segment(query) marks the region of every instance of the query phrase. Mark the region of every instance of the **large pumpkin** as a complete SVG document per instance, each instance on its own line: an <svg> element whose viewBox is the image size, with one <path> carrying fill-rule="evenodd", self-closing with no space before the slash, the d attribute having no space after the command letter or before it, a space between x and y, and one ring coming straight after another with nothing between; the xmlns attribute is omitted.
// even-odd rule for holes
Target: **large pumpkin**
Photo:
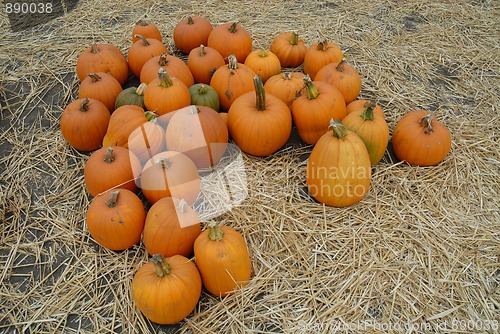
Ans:
<svg viewBox="0 0 500 334"><path fill-rule="evenodd" d="M105 72L112 75L122 86L127 81L129 74L129 69L127 61L123 53L115 46L111 44L92 44L90 47L82 51L77 59L76 70L78 76L81 82L87 77L88 73Z"/></svg>
<svg viewBox="0 0 500 334"><path fill-rule="evenodd" d="M74 101L67 105L61 116L60 123L61 132L66 141L74 148L81 151L91 151L99 148L106 133L110 117L110 113L104 104L98 100L90 98L82 98Z"/></svg>
<svg viewBox="0 0 500 334"><path fill-rule="evenodd" d="M195 264L185 257L179 255L175 255L166 259L160 254L155 254L150 261L139 268L132 281L131 288L133 300L138 309L143 313L145 317L154 322L160 324L175 324L187 317L195 308L201 295L202 285L201 277Z"/></svg>
<svg viewBox="0 0 500 334"><path fill-rule="evenodd" d="M89 231L93 239L102 246L115 251L124 250L131 247L140 241L146 218L146 212L143 203L137 195L129 190L125 189L117 189L97 196L93 199L88 208L86 215L86 223Z"/></svg>
<svg viewBox="0 0 500 334"><path fill-rule="evenodd" d="M336 62L330 63L322 67L316 74L315 81L324 81L334 86L341 92L344 97L346 104L348 104L357 98L361 90L362 81L359 74L355 68L344 61Z"/></svg>
<svg viewBox="0 0 500 334"><path fill-rule="evenodd" d="M315 80L315 76L318 71L324 66L330 63L337 62L341 62L344 57L343 53L339 47L339 46L327 40L323 40L325 41L315 43L309 47L305 55L304 60L304 73L310 76L312 80Z"/></svg>
<svg viewBox="0 0 500 334"><path fill-rule="evenodd" d="M188 257L192 256L194 243L196 239L201 233L200 222L197 213L182 199L168 197L164 197L157 201L148 211L144 227L144 232L143 242L146 249L150 254L155 254L159 253L166 257L177 255L182 255Z"/></svg>
<svg viewBox="0 0 500 334"><path fill-rule="evenodd" d="M423 110L416 110L408 113L399 120L394 129L392 137L392 144L395 154L398 159L407 161L410 165L429 166L436 165L444 159L448 154L451 148L451 135L448 129L432 115L429 111Z"/></svg>
<svg viewBox="0 0 500 334"><path fill-rule="evenodd" d="M236 290L248 284L251 277L251 264L246 242L241 234L229 226L211 226L200 234L196 240L194 246L194 254L199 271L201 275L203 284L208 291L214 295L223 297Z"/></svg>
<svg viewBox="0 0 500 334"><path fill-rule="evenodd" d="M177 23L173 30L173 39L176 47L184 54L189 54L193 49L199 47L201 43L207 46L208 38L213 29L213 27L209 20L199 16L189 16Z"/></svg>
<svg viewBox="0 0 500 334"><path fill-rule="evenodd" d="M292 111L293 119L299 135L302 140L308 144L315 144L321 136L327 132L330 119L342 120L346 114L346 108L345 101L341 93L334 87L327 83L319 81L313 81L306 75L303 80L305 85L305 89L301 93L292 103Z"/></svg>
<svg viewBox="0 0 500 334"><path fill-rule="evenodd" d="M304 79L304 73L300 72L290 72L288 71L283 73L278 74L271 77L265 82L264 87L265 91L279 98L286 103L290 110L293 109L292 105L294 100L299 96L304 86L303 77Z"/></svg>
<svg viewBox="0 0 500 334"><path fill-rule="evenodd" d="M285 32L280 34L274 38L271 44L270 50L279 58L282 67L297 67L303 63L305 55L307 51L307 47L302 39L300 39L297 33L293 32Z"/></svg>
<svg viewBox="0 0 500 334"><path fill-rule="evenodd" d="M207 43L208 46L215 49L226 59L231 55L235 55L238 63L243 63L250 52L252 52L252 40L250 35L247 30L236 23L227 23L219 25L212 30L209 36Z"/></svg>
<svg viewBox="0 0 500 334"><path fill-rule="evenodd" d="M288 107L283 101L276 97L265 92L262 81L258 75L255 75L254 80L255 90L244 94L234 101L228 112L228 127L231 137L241 150L249 154L256 156L267 156L272 154L282 147L288 140L290 136L292 127L292 118Z"/></svg>
<svg viewBox="0 0 500 334"><path fill-rule="evenodd" d="M330 124L331 129L318 140L312 151L308 160L307 167L306 182L310 193L316 200L329 206L340 207L344 207L352 205L358 202L365 197L369 190L371 175L371 166L369 154L363 141L357 134L345 128L340 121L332 120Z"/></svg>
<svg viewBox="0 0 500 334"><path fill-rule="evenodd" d="M182 152L192 160L198 168L207 168L217 164L225 153L228 141L228 129L221 118L216 111L209 107L201 106L190 106L177 110L170 120L166 132L166 146L168 150L173 151Z"/></svg>
<svg viewBox="0 0 500 334"><path fill-rule="evenodd" d="M181 81L188 87L192 86L194 83L194 79L192 74L189 68L184 61L177 57L172 55L169 55L166 53L161 54L161 55L153 57L146 62L143 66L140 75L140 81L143 83L149 83L158 77L158 71L161 67L168 73L171 78L175 78Z"/></svg>
<svg viewBox="0 0 500 334"><path fill-rule="evenodd" d="M115 100L122 90L122 87L118 81L110 74L103 72L97 72L95 73L88 73L88 75L80 84L78 92L78 98L93 98L102 102L110 112L113 112L115 108Z"/></svg>
<svg viewBox="0 0 500 334"><path fill-rule="evenodd" d="M193 76L196 83L203 83L209 85L212 77L216 70L220 67L225 65L225 61L222 55L215 49L204 45L200 45L200 46L193 49L188 55L187 64Z"/></svg>

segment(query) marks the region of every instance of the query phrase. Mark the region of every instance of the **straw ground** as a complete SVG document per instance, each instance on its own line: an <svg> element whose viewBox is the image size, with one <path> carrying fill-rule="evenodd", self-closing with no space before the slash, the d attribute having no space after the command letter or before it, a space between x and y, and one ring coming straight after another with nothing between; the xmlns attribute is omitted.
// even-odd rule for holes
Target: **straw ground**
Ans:
<svg viewBox="0 0 500 334"><path fill-rule="evenodd" d="M43 25L20 32L11 32L4 11L0 17L0 116L0 332L55 333L129 333L166 332L201 333L274 333L391 332L422 333L460 331L465 332L495 332L500 315L499 158L499 42L498 1L442 1L424 4L420 1L209 1L158 2L152 1L106 2L81 0L74 10ZM254 270L251 282L241 291L222 300L204 293L194 313L177 326L159 326L148 322L131 302L130 283L136 269L148 259L142 244L118 253L102 249L90 237L83 218L91 198L86 194L82 173L88 154L70 149L60 134L58 122L64 106L76 97L78 82L74 70L78 54L92 42L112 43L127 53L134 23L143 16L159 26L169 50L176 54L171 35L174 24L189 15L203 15L215 25L238 20L252 35L255 48L268 48L273 37L282 31L296 31L309 45L326 38L340 45L348 61L357 68L363 77L362 97L376 98L384 110L391 129L403 114L414 109L429 109L452 131L453 141L451 154L437 167L412 167L387 155L374 169L369 195L353 207L338 209L321 206L308 196L305 186L305 165L311 146L292 144L268 159L243 156L249 194L240 205L212 220L236 228L247 240Z"/></svg>

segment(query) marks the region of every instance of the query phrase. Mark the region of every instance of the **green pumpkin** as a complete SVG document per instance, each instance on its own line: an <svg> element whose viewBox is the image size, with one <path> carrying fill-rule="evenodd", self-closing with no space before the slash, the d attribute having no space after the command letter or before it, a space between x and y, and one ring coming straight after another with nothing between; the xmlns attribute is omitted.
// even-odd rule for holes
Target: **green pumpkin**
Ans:
<svg viewBox="0 0 500 334"><path fill-rule="evenodd" d="M139 87L130 87L125 89L119 93L115 101L115 109L124 105L136 105L144 109L145 109L144 100L144 92L147 86L148 85L144 83L140 83Z"/></svg>
<svg viewBox="0 0 500 334"><path fill-rule="evenodd" d="M189 89L191 97L191 105L201 105L209 107L219 112L219 98L217 93L214 88L205 84L199 83L191 86Z"/></svg>

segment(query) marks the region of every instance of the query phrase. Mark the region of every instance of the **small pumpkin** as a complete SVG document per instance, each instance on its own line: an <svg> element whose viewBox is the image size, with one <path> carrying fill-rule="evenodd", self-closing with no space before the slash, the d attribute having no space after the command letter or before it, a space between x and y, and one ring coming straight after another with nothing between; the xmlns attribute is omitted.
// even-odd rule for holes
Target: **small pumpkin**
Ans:
<svg viewBox="0 0 500 334"><path fill-rule="evenodd" d="M303 77L304 79L304 73L300 72L291 72L287 71L273 76L266 81L264 85L265 91L279 98L286 103L291 112L293 108L293 102L297 96L299 96L304 86Z"/></svg>
<svg viewBox="0 0 500 334"><path fill-rule="evenodd" d="M256 156L268 156L272 154L282 147L288 140L290 136L292 127L292 118L289 110L286 104L278 98L265 92L262 81L257 74L253 78L255 90L244 94L235 100L228 112L228 127L231 137L241 150L249 154Z"/></svg>
<svg viewBox="0 0 500 334"><path fill-rule="evenodd" d="M342 120L346 114L346 108L345 101L340 91L328 83L319 81L312 81L310 77L306 75L303 80L305 88L297 98L293 101L292 116L300 138L307 144L316 144L319 138L327 132L330 119Z"/></svg>
<svg viewBox="0 0 500 334"><path fill-rule="evenodd" d="M138 243L140 241L146 218L146 212L143 203L137 195L129 190L125 189L117 189L97 196L93 199L88 208L86 215L86 223L89 231L93 239L102 246L115 251L119 251L127 249Z"/></svg>
<svg viewBox="0 0 500 334"><path fill-rule="evenodd" d="M188 55L187 64L193 76L196 83L210 84L211 79L216 70L220 67L225 65L225 61L223 57L217 50L207 46L201 45L193 49Z"/></svg>
<svg viewBox="0 0 500 334"><path fill-rule="evenodd" d="M226 150L228 142L228 131L227 127L216 111L209 107L198 105L200 106L190 106L177 110L171 119L166 130L166 146L168 150L173 151L182 152L192 160L198 168L208 168L218 163L223 156Z"/></svg>
<svg viewBox="0 0 500 334"><path fill-rule="evenodd" d="M213 295L223 297L248 284L251 277L251 264L247 246L245 240L241 234L229 226L211 226L198 236L194 244L194 255L196 260L196 264L200 272L203 284L208 291Z"/></svg>
<svg viewBox="0 0 500 334"><path fill-rule="evenodd" d="M331 120L330 125L331 130L327 132L318 140L311 153L307 164L306 183L310 193L316 200L329 206L338 207L344 207L352 205L358 202L365 197L369 190L371 175L371 166L369 154L363 141L357 134L349 130L338 120Z"/></svg>
<svg viewBox="0 0 500 334"><path fill-rule="evenodd" d="M254 90L253 79L255 73L251 68L241 63L238 63L237 58L233 55L229 55L229 64L219 67L214 73L210 82L210 86L214 88L217 92L219 97L220 107L223 111L228 111L231 105L237 98L245 93Z"/></svg>
<svg viewBox="0 0 500 334"><path fill-rule="evenodd" d="M133 43L128 52L128 61L129 67L133 74L139 79L142 68L147 61L152 58L160 55L164 53L168 53L166 46L160 41L154 38L147 38L139 34L134 35L140 39Z"/></svg>
<svg viewBox="0 0 500 334"><path fill-rule="evenodd" d="M309 75L313 81L315 80L315 76L320 69L324 66L330 63L337 62L341 62L344 57L344 55L339 46L327 40L323 40L325 41L317 42L310 46L305 55L304 60L304 73Z"/></svg>
<svg viewBox="0 0 500 334"><path fill-rule="evenodd" d="M274 38L271 44L270 50L279 58L282 67L297 67L303 63L307 49L307 47L302 39L300 39L297 33L293 32L285 32L280 34Z"/></svg>
<svg viewBox="0 0 500 334"><path fill-rule="evenodd" d="M360 76L356 69L344 61L327 64L322 67L317 73L315 77L315 81L324 81L334 86L341 92L344 97L346 104L348 104L357 98L361 90L362 81Z"/></svg>
<svg viewBox="0 0 500 334"><path fill-rule="evenodd" d="M173 31L173 39L176 47L184 54L188 54L195 48L202 44L206 45L208 41L208 37L214 28L208 19L198 16L189 16L177 23Z"/></svg>
<svg viewBox="0 0 500 334"><path fill-rule="evenodd" d="M130 133L127 144L128 149L135 154L142 164L144 164L155 155L161 152L165 149L165 130L157 121L157 117L154 116L149 118L149 121L142 124Z"/></svg>
<svg viewBox="0 0 500 334"><path fill-rule="evenodd" d="M184 61L177 57L164 53L159 56L156 56L148 60L144 65L141 71L140 76L140 81L144 83L149 83L158 77L158 71L161 67L168 73L170 77L175 78L181 81L188 87L192 86L194 83L194 79L192 74L189 68Z"/></svg>
<svg viewBox="0 0 500 334"><path fill-rule="evenodd" d="M407 162L412 165L425 166L431 166L436 165L442 161L448 154L451 148L451 135L449 131L433 114L426 110L416 110L407 113L399 120L394 129L392 137L392 144L396 157Z"/></svg>
<svg viewBox="0 0 500 334"><path fill-rule="evenodd" d="M111 114L103 103L93 98L82 98L74 101L67 105L62 113L60 121L60 128L63 136L68 143L74 148L81 151L91 151L99 148L106 133Z"/></svg>
<svg viewBox="0 0 500 334"><path fill-rule="evenodd" d="M370 102L370 100L364 99L357 99L347 104L346 109L346 114L348 115L353 112L360 111L358 110L364 111L366 108L366 104ZM384 112L379 105L375 105L374 109L373 109L375 113L380 113L385 116Z"/></svg>
<svg viewBox="0 0 500 334"><path fill-rule="evenodd" d="M115 101L117 97L122 90L122 87L118 81L110 74L102 72L98 72L96 73L89 73L87 77L80 84L78 92L78 98L93 98L102 102L111 113L114 111Z"/></svg>
<svg viewBox="0 0 500 334"><path fill-rule="evenodd" d="M142 191L145 197L150 204L154 204L163 197L174 197L184 199L190 206L195 202L200 192L201 186L200 176L194 162L183 153L172 151L164 151L155 155L144 165L140 181Z"/></svg>
<svg viewBox="0 0 500 334"><path fill-rule="evenodd" d="M253 69L256 74L259 74L264 84L271 76L281 73L281 65L280 61L276 55L269 50L261 49L253 51L249 54L245 60L244 64L248 66Z"/></svg>
<svg viewBox="0 0 500 334"><path fill-rule="evenodd" d="M147 84L143 83L136 87L129 87L121 91L118 95L115 101L115 110L120 107L126 105L135 105L140 107L144 109L145 108L144 101L144 92L147 87Z"/></svg>
<svg viewBox="0 0 500 334"><path fill-rule="evenodd" d="M156 25L148 22L144 19L140 19L136 24L132 30L132 43L134 43L140 40L140 37L137 36L140 35L146 38L150 38L155 39L161 42L162 42L162 37L161 33Z"/></svg>
<svg viewBox="0 0 500 334"><path fill-rule="evenodd" d="M84 181L89 193L94 197L101 193L105 192L111 189L120 188L129 190L135 192L138 190L136 180L139 176L141 171L141 164L135 155L126 148L119 146L103 147L93 152L85 163L84 172Z"/></svg>
<svg viewBox="0 0 500 334"><path fill-rule="evenodd" d="M158 77L148 84L148 88L145 93L144 98L145 105L148 110L154 111L157 115L161 116L191 104L191 98L189 88L180 80L175 78L171 78L163 68L158 69Z"/></svg>
<svg viewBox="0 0 500 334"><path fill-rule="evenodd" d="M143 108L135 105L125 105L116 109L114 113L111 116L109 121L107 130L102 142L103 146L120 146L128 148L128 140L131 133L142 125L155 117L154 113L150 112L145 112Z"/></svg>
<svg viewBox="0 0 500 334"><path fill-rule="evenodd" d="M139 268L132 281L131 288L133 300L138 309L151 321L162 325L175 324L187 317L195 308L201 296L202 284L201 278L198 270L195 264L185 257L179 255L175 255L166 259L160 254L155 254L150 261Z"/></svg>
<svg viewBox="0 0 500 334"><path fill-rule="evenodd" d="M122 86L126 82L129 76L129 69L127 61L123 53L115 46L111 44L98 44L94 43L88 48L82 51L78 57L76 67L77 74L81 82L87 77L88 73L105 72L112 75Z"/></svg>
<svg viewBox="0 0 500 334"><path fill-rule="evenodd" d="M356 133L362 139L365 144L369 154L371 163L373 165L377 164L382 159L388 145L389 137L389 128L385 120L383 112L380 112L380 107L376 108L377 104L373 101L367 101L363 108L352 112L343 118L342 122L346 128Z"/></svg>
<svg viewBox="0 0 500 334"><path fill-rule="evenodd" d="M232 23L228 23L222 24L214 28L210 34L207 43L208 46L217 50L222 55L224 59L228 59L229 55L234 55L239 63L243 63L250 52L252 52L252 39L247 30L236 22Z"/></svg>
<svg viewBox="0 0 500 334"><path fill-rule="evenodd" d="M209 107L215 110L215 111L219 111L220 106L218 93L214 88L209 85L200 83L198 84L192 85L189 89L191 97L191 105L200 105Z"/></svg>
<svg viewBox="0 0 500 334"><path fill-rule="evenodd" d="M171 197L164 197L154 203L148 211L144 227L143 238L144 245L149 254L161 254L166 257L176 255L180 255L188 257L192 256L194 243L196 239L201 233L200 222L197 213L189 206L185 200Z"/></svg>

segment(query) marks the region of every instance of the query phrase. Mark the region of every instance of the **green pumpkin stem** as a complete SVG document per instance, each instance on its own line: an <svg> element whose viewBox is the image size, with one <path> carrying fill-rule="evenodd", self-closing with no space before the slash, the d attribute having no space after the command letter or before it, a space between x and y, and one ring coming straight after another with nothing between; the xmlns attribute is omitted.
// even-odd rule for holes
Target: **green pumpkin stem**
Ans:
<svg viewBox="0 0 500 334"><path fill-rule="evenodd" d="M197 94L204 95L208 93L208 88L205 84L201 84L198 88L197 92L199 93Z"/></svg>
<svg viewBox="0 0 500 334"><path fill-rule="evenodd" d="M268 57L268 52L263 48L261 48L259 52L259 56L264 58L267 57Z"/></svg>
<svg viewBox="0 0 500 334"><path fill-rule="evenodd" d="M171 271L171 267L170 266L162 254L154 254L151 259L150 261L152 262L154 266L154 271L157 276L162 277L169 275Z"/></svg>
<svg viewBox="0 0 500 334"><path fill-rule="evenodd" d="M170 167L172 163L170 159L166 158L159 158L156 162L160 167L166 169L170 168Z"/></svg>
<svg viewBox="0 0 500 334"><path fill-rule="evenodd" d="M237 24L239 23L235 22L230 26L229 31L231 33L236 33L237 31Z"/></svg>
<svg viewBox="0 0 500 334"><path fill-rule="evenodd" d="M165 88L167 88L173 85L173 81L172 80L166 71L162 68L161 67L158 71L158 75L159 81L160 79L159 85Z"/></svg>
<svg viewBox="0 0 500 334"><path fill-rule="evenodd" d="M329 128L332 128L333 132L333 135L339 139L345 140L345 138L347 135L347 130L343 124L342 125L341 121L332 119L330 122Z"/></svg>
<svg viewBox="0 0 500 334"><path fill-rule="evenodd" d="M118 196L120 192L119 190L112 191L108 199L105 203L107 207L112 208L116 206L117 204L117 202Z"/></svg>
<svg viewBox="0 0 500 334"><path fill-rule="evenodd" d="M141 83L137 88L135 92L135 94L139 96L143 96L145 91L147 87L147 84L145 83Z"/></svg>
<svg viewBox="0 0 500 334"><path fill-rule="evenodd" d="M367 101L364 106L365 108L365 109L361 115L362 118L366 121L370 121L374 120L374 108L376 107L376 103L375 102L370 100L371 101Z"/></svg>
<svg viewBox="0 0 500 334"><path fill-rule="evenodd" d="M114 149L110 146L108 147L107 148L104 157L104 161L107 163L111 163L115 160L115 156L113 150Z"/></svg>
<svg viewBox="0 0 500 334"><path fill-rule="evenodd" d="M310 100L316 99L320 94L318 90L312 81L309 75L305 75L303 79L304 82L307 95L307 98Z"/></svg>
<svg viewBox="0 0 500 334"><path fill-rule="evenodd" d="M237 59L235 55L229 55L228 58L228 68L231 70L236 70L238 67L238 63Z"/></svg>
<svg viewBox="0 0 500 334"><path fill-rule="evenodd" d="M425 128L424 133L427 134L434 131L432 126L432 122L433 118L432 114L428 114L428 115L423 117L420 121L420 124Z"/></svg>
<svg viewBox="0 0 500 334"><path fill-rule="evenodd" d="M292 31L291 36L289 40L289 43L292 45L298 45L299 39L299 37L297 33L293 32Z"/></svg>
<svg viewBox="0 0 500 334"><path fill-rule="evenodd" d="M223 239L224 232L222 230L219 226L215 225L210 225L209 228L208 236L211 241L219 241Z"/></svg>
<svg viewBox="0 0 500 334"><path fill-rule="evenodd" d="M168 53L165 52L163 53L159 56L158 64L162 67L167 65L168 64L168 60L167 59Z"/></svg>
<svg viewBox="0 0 500 334"><path fill-rule="evenodd" d="M87 112L89 109L89 105L88 107L89 102L90 102L88 98L85 98L80 105L80 109L78 109L82 112Z"/></svg>
<svg viewBox="0 0 500 334"><path fill-rule="evenodd" d="M144 114L148 121L156 122L158 117L159 116L155 113L151 111L147 111L145 112L144 113Z"/></svg>
<svg viewBox="0 0 500 334"><path fill-rule="evenodd" d="M135 34L134 37L139 38L142 40L144 46L149 46L150 44L144 36L139 34Z"/></svg>
<svg viewBox="0 0 500 334"><path fill-rule="evenodd" d="M96 73L88 73L88 75L92 80L93 84L94 83L98 81L101 80L101 77Z"/></svg>
<svg viewBox="0 0 500 334"><path fill-rule="evenodd" d="M266 92L265 92L263 83L260 76L258 74L253 77L253 79L256 95L256 109L260 111L262 111L266 110Z"/></svg>

